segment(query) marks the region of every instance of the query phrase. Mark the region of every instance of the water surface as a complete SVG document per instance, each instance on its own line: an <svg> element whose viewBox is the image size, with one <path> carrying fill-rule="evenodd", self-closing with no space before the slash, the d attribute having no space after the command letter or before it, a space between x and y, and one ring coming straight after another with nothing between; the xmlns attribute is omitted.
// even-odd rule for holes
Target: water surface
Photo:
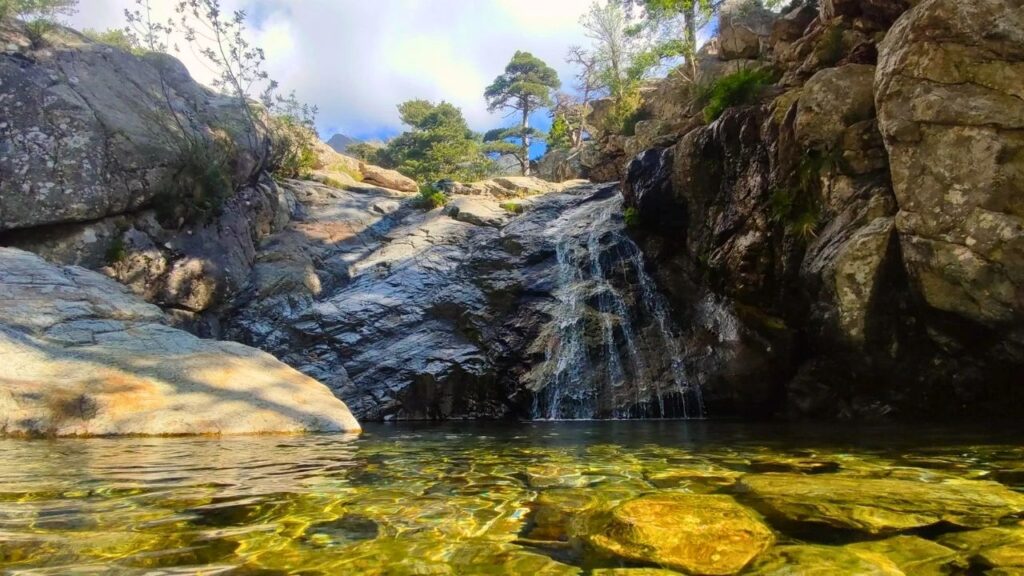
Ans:
<svg viewBox="0 0 1024 576"><path fill-rule="evenodd" d="M869 429L665 421L509 424L373 425L361 437L333 436L226 438L142 438L34 441L0 440L0 572L20 574L599 574L606 569L651 566L609 556L587 547L561 518L573 507L550 511L539 502L584 500L604 509L644 494L663 492L732 494L740 503L756 508L735 482L745 474L788 473L811 475L847 474L867 478L894 477L928 484L956 479L998 482L1024 492L1024 451L1019 434L911 429ZM882 536L831 530L813 530L765 519L776 535L776 547L808 543L837 547ZM933 540L963 528L938 525L913 534ZM965 556L958 565L975 574L987 569ZM1002 528L1020 529L1021 517L1002 519Z"/></svg>

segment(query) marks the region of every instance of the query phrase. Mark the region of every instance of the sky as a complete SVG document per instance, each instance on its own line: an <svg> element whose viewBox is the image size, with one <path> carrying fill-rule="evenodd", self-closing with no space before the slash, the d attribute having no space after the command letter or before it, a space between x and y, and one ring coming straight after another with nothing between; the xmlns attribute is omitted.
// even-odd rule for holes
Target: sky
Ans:
<svg viewBox="0 0 1024 576"><path fill-rule="evenodd" d="M245 9L253 42L266 50L268 72L280 82L284 92L295 90L300 100L320 107L316 126L324 140L338 132L362 139L385 139L402 131L396 107L402 101L418 98L448 101L461 108L472 129L480 132L515 122L501 113L487 113L483 90L500 74L516 50L530 51L556 69L566 88L572 84L573 69L563 61L571 44L588 45L578 21L594 0L221 0L225 10ZM123 10L136 0L80 0L79 12L69 22L75 28L107 29L124 27ZM199 81L209 82L210 74L191 53L176 53ZM151 6L158 11L170 15L174 0L151 0ZM546 113L533 118L538 127L546 129Z"/></svg>

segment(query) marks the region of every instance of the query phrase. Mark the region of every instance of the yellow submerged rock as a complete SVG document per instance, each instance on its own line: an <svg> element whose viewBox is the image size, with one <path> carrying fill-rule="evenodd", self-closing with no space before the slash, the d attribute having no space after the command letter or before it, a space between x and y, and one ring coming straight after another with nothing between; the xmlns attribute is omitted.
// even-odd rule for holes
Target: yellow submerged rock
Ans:
<svg viewBox="0 0 1024 576"><path fill-rule="evenodd" d="M729 575L737 573L774 542L773 532L757 519L753 513L727 496L668 493L641 497L619 505L610 512L601 530L583 537L590 545L604 552L630 560L647 562L690 573L712 575Z"/></svg>
<svg viewBox="0 0 1024 576"><path fill-rule="evenodd" d="M904 572L893 562L883 555L864 552L860 553L843 548L813 545L778 546L756 562L744 575L755 576L828 576L851 575L888 576L905 576Z"/></svg>
<svg viewBox="0 0 1024 576"><path fill-rule="evenodd" d="M903 572L917 576L940 576L961 572L967 568L967 562L956 551L931 541L915 536L898 536L883 540L855 543L845 547L849 550L862 555L869 554L881 555L890 560L900 568Z"/></svg>
<svg viewBox="0 0 1024 576"><path fill-rule="evenodd" d="M995 482L966 480L953 480L931 483L892 479L879 479L834 475L761 474L745 476L739 485L760 502L762 511L767 515L787 522L823 525L875 534L895 533L945 522L961 527L978 528L995 525L1001 518L1024 511L1024 495Z"/></svg>

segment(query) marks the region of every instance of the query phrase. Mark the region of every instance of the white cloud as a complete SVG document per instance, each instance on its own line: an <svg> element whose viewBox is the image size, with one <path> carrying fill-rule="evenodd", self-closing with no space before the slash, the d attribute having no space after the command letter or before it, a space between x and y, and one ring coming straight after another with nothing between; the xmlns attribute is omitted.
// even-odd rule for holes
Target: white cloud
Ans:
<svg viewBox="0 0 1024 576"><path fill-rule="evenodd" d="M411 98L444 99L461 107L472 127L482 131L504 121L501 114L488 114L483 97L484 88L498 75L516 50L530 51L557 69L565 85L571 84L572 71L563 61L569 45L586 43L578 22L593 0L222 0L225 9L245 9L250 15L250 28L256 42L266 50L269 70L287 92L294 89L302 100L320 106L319 126L325 138L335 132L367 136L400 129L396 105ZM122 11L135 0L82 0L80 12L72 20L73 27L102 29L123 26ZM178 54L198 79L209 82L209 74L191 54ZM150 0L162 16L170 13L173 0Z"/></svg>

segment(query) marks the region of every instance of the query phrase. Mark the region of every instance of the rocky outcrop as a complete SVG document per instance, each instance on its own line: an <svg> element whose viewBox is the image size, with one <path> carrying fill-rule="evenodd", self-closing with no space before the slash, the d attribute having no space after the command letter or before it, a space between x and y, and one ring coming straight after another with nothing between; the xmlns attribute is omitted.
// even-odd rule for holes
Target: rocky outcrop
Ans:
<svg viewBox="0 0 1024 576"><path fill-rule="evenodd" d="M676 374L667 342L679 349L676 341L644 303L654 287L636 275L639 252L623 233L620 201L614 188L559 186L533 179L505 178L469 186L452 184L449 205L427 212L385 190L339 190L307 182L289 181L284 186L297 200L296 221L265 241L253 288L242 297L226 330L229 336L274 353L302 371L328 384L363 419L418 419L522 417L581 417L623 415L685 414L685 403L697 414L699 402L684 375ZM527 185L542 186L548 193L523 196Z"/></svg>
<svg viewBox="0 0 1024 576"><path fill-rule="evenodd" d="M346 406L325 387L266 354L239 344L204 340L165 325L161 309L146 303L114 281L79 267L54 267L33 254L0 247L0 361L5 366L0 381L0 434L75 436L138 434L233 434L360 430Z"/></svg>
<svg viewBox="0 0 1024 576"><path fill-rule="evenodd" d="M876 87L880 126L891 161L892 180L899 207L896 223L907 274L915 292L935 315L930 315L928 329L942 345L955 348L964 345L958 336L966 326L988 342L999 343L996 355L1024 363L1024 205L1024 15L1018 1L992 0L964 3L947 0L924 1L897 22L881 45Z"/></svg>
<svg viewBox="0 0 1024 576"><path fill-rule="evenodd" d="M417 192L419 188L418 184L410 178L404 176L398 172L363 163L359 166L364 181L389 189L405 192Z"/></svg>
<svg viewBox="0 0 1024 576"><path fill-rule="evenodd" d="M907 12L908 4L864 1L825 2L818 17L799 7L775 24L770 51L782 75L777 87L766 91L761 102L728 110L714 124L685 128L686 117L667 124L683 126L674 143L664 141L633 159L623 190L638 222L637 238L653 264L654 275L669 294L682 325L690 326L688 350L699 344L701 333L719 341L703 359L689 354L703 384L717 392L706 399L712 413L739 411L825 417L881 417L895 412L934 416L938 413L1019 414L1004 400L1020 396L1011 376L1022 367L1020 283L1015 275L1024 268L1016 243L1021 228L1017 123L1020 90L1003 79L1019 76L1019 10L998 0L970 4L925 0ZM717 314L702 314L710 299L718 304ZM885 42L875 44L891 24Z"/></svg>
<svg viewBox="0 0 1024 576"><path fill-rule="evenodd" d="M174 181L181 178L190 153L205 154L189 142L219 143L226 156L224 170L236 186L246 184L261 170L268 153L269 140L236 99L218 95L193 81L180 61L162 54L133 55L109 45L95 43L66 28L48 35L45 45L35 48L21 24L7 20L0 28L0 45L7 47L0 57L0 209L0 232L52 224L90 221L135 211L152 203L163 194L168 202L184 202Z"/></svg>

